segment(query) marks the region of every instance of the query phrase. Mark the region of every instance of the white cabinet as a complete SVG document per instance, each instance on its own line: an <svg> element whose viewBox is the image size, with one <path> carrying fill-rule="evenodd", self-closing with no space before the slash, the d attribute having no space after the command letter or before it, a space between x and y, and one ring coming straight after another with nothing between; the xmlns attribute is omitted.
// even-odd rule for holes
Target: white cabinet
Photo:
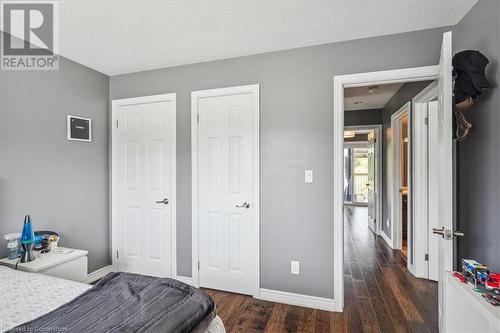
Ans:
<svg viewBox="0 0 500 333"><path fill-rule="evenodd" d="M18 263L17 270L34 273L39 273L84 283L87 278L88 252L83 250L64 248L58 247L56 252L52 251L48 253L42 254L33 261L26 263ZM15 269L18 259L10 260L6 258L0 260L0 264Z"/></svg>
<svg viewBox="0 0 500 333"><path fill-rule="evenodd" d="M483 333L494 332L500 332L500 307L496 307L489 304L483 299L480 293L473 291L473 286L469 284L465 284L460 282L450 274L447 274L445 283L446 283L446 316L445 331L456 333L462 332L466 333L471 332L479 332Z"/></svg>

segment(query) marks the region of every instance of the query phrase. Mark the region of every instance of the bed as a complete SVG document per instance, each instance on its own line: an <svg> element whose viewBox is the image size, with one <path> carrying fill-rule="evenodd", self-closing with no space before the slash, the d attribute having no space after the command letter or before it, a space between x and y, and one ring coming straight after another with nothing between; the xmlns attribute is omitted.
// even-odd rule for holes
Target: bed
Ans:
<svg viewBox="0 0 500 333"><path fill-rule="evenodd" d="M171 279L162 279L127 273L110 273L94 286L44 275L17 271L0 265L0 332L14 331L20 332L41 330L50 331L81 332L141 332L168 332L225 333L224 325L216 313L212 299L205 293L182 282Z"/></svg>

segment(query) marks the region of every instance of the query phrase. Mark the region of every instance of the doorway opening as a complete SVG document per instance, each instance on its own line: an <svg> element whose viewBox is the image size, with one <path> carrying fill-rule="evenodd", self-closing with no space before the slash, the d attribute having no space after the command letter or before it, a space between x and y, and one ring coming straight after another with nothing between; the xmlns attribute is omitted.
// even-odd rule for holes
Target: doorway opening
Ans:
<svg viewBox="0 0 500 333"><path fill-rule="evenodd" d="M424 80L422 81L401 82L382 85L368 85L345 89L344 116L346 126L344 126L344 206L347 214L352 217L355 211L362 211L362 207L367 207L362 223L376 235L381 236L392 249L396 250L406 263L409 272L418 277L429 278L428 270L429 262L437 258L436 251L431 251L430 242L435 239L428 240L430 227L428 219L429 191L428 128L428 108L426 104L437 99L437 81ZM418 136L416 150L414 146L414 134ZM375 125L359 125L373 122ZM416 205L418 212L412 208Z"/></svg>
<svg viewBox="0 0 500 333"><path fill-rule="evenodd" d="M366 206L368 202L368 179L369 175L368 172L368 146L359 146L350 147L346 145L344 149L344 157L346 164L346 184L344 200L346 204L355 205Z"/></svg>
<svg viewBox="0 0 500 333"><path fill-rule="evenodd" d="M377 235L380 233L379 222L382 218L382 161L381 157L382 143L381 139L382 131L382 124L374 125L344 126L344 201L345 209L351 213L358 207L362 208L366 207L366 215L367 223L371 231Z"/></svg>
<svg viewBox="0 0 500 333"><path fill-rule="evenodd" d="M351 268L351 281L343 279L349 275L344 257L345 252L350 251L348 240L349 230L344 230L344 193L343 189L344 179L344 144L343 131L345 116L345 88L362 87L387 84L437 80L438 91L437 106L437 120L432 135L438 138L435 145L437 150L436 158L438 175L436 184L437 189L436 196L439 209L432 213L437 215L441 228L435 230L435 234L446 235L454 235L453 205L453 130L452 85L452 32L445 32L443 36L439 62L436 66L420 67L374 72L334 76L334 98L333 117L334 165L333 172L334 188L333 219L334 257L334 301L336 310L342 312L345 306L353 305L353 283L349 284L352 280L353 272ZM438 326L440 331L445 331L448 319L452 317L447 313L450 305L446 297L446 284L448 273L454 266L454 236L439 238L438 255L439 262L438 269L438 311L432 311L431 316L438 316L438 320L434 322L431 317L423 322L433 322L432 326ZM365 274L362 270L361 274L364 278L364 290L368 289L368 284L373 282L369 271ZM376 260L381 255L390 254L391 248L387 245L388 249L379 248L375 256ZM398 287L398 292L411 286L404 283ZM392 282L397 281L394 273L387 272ZM381 299L377 298L371 304L377 304ZM375 273L373 269L381 265L373 265L371 274ZM386 228L390 225L384 221L382 225ZM390 288L393 283L385 284ZM350 259L346 252L346 260ZM359 274L359 269L353 271ZM405 299L411 301L411 297ZM417 291L416 296L420 295Z"/></svg>
<svg viewBox="0 0 500 333"><path fill-rule="evenodd" d="M391 225L391 239L393 239L393 248L401 250L403 256L411 267L412 260L408 260L408 251L412 251L408 249L409 231L411 227L412 218L410 208L412 196L410 189L410 174L412 169L410 163L411 154L410 147L412 140L409 129L411 106L411 102L406 102L402 107L391 116L392 148L392 160L393 166L392 171L388 170L389 178L393 180L393 184L392 198L389 199L392 208Z"/></svg>
<svg viewBox="0 0 500 333"><path fill-rule="evenodd" d="M437 173L435 188L435 199L438 204L432 207L433 211L429 211L429 216L437 216L441 228L434 229L433 233L441 235L438 242L438 295L437 299L438 311L432 311L431 316L438 316L437 322L431 325L439 327L439 331L445 331L450 322L455 314L446 293L449 273L456 264L454 248L456 234L453 210L454 212L453 122L452 89L452 32L445 32L443 36L440 54L439 63L435 66L421 67L335 76L333 85L334 93L333 122L334 164L333 172L334 188L333 218L334 258L334 302L336 310L342 312L344 308L344 302L349 306L354 303L353 286L352 278L353 272L351 267L351 281L343 278L349 276L348 266L344 259L344 252L348 261L349 242L345 239L349 234L349 230L344 231L344 197L343 193L344 167L344 144L343 131L345 111L345 89L350 88L377 85L432 80L437 80L438 101L434 104L435 110L435 125L429 126L430 138L437 138L434 147L436 151L434 164L428 170L434 169ZM368 289L368 283L372 283L374 274L373 269L381 265L372 265L372 272L361 272L364 279L364 290ZM392 273L383 271L384 276L392 276L389 282L398 281ZM390 254L389 250L385 251L379 247L378 255ZM397 291L404 290L412 285L400 285ZM380 297L376 297L371 306L380 301ZM414 296L419 297L422 293L416 292ZM428 318L425 322L433 322L432 318ZM385 285L390 288L393 282ZM354 270L359 276L359 270ZM423 313L430 313L424 309ZM411 297L405 299L411 301Z"/></svg>
<svg viewBox="0 0 500 333"><path fill-rule="evenodd" d="M344 89L343 176L344 232L344 248L346 261L344 265L344 284L349 287L345 295L345 303L362 305L374 309L378 302L384 302L364 292L372 287L373 278L391 293L401 292L405 302L412 304L419 311L426 311L415 303L407 286L418 282L415 275L415 257L428 255L428 249L424 246L415 247L414 239L420 231L426 233L418 237L428 236L428 218L422 214L415 216L412 210L416 199L426 201L418 204L421 209L428 204L429 195L426 188L412 185L414 181L427 183L421 178L429 175L417 172L416 162L425 165L420 160L427 153L427 132L424 128L427 114L415 116L415 112L425 112L423 108L414 111L415 98L419 97L418 103L426 103L437 97L425 92L436 86L435 81L426 79L419 81L402 80L396 83L358 86ZM433 299L426 302L427 313L426 324L429 331L437 331L438 326L437 285L434 281L419 281L422 288ZM415 132L419 134L419 155L415 155L413 147ZM393 273L398 279L396 286L392 280ZM381 328L383 323L375 323ZM349 310L356 312L356 307Z"/></svg>

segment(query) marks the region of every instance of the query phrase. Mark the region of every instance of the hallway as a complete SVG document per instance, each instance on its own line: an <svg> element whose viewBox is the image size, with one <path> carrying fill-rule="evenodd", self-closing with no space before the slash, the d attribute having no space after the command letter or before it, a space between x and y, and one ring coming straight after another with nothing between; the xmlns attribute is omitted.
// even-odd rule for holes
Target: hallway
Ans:
<svg viewBox="0 0 500 333"><path fill-rule="evenodd" d="M367 207L346 206L344 214L345 218L345 250L344 254L345 262L344 268L345 290L345 318L348 330L352 332L372 331L389 332L399 331L430 332L438 332L437 287L437 282L414 278L406 269L406 261L400 251L392 250L382 238L374 235L367 225Z"/></svg>
<svg viewBox="0 0 500 333"><path fill-rule="evenodd" d="M437 332L437 283L413 277L406 269L406 262L399 251L392 250L381 237L375 237L367 226L367 207L345 206L345 307L343 313L330 312L265 301L249 296L214 290L206 290L215 300L218 314L222 319L228 332L379 332L383 333L394 332Z"/></svg>

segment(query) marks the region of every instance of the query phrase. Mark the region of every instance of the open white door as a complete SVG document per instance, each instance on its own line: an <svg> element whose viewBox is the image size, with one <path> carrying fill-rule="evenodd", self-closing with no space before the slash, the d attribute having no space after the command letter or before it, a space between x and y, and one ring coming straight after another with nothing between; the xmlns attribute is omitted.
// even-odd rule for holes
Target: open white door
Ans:
<svg viewBox="0 0 500 333"><path fill-rule="evenodd" d="M438 205L432 208L438 212L430 212L430 216L437 216L439 220L438 224L439 228L434 229L435 237L439 237L439 293L438 297L439 317L439 328L441 332L446 332L446 320L451 317L447 309L451 309L446 302L446 276L453 268L453 243L454 239L453 218L453 128L452 122L453 120L452 113L452 32L446 32L443 36L439 67L438 91L439 89L438 100L439 106L437 116L437 126L431 127L438 131L436 135L438 140L438 145L437 164L439 172L438 183Z"/></svg>

